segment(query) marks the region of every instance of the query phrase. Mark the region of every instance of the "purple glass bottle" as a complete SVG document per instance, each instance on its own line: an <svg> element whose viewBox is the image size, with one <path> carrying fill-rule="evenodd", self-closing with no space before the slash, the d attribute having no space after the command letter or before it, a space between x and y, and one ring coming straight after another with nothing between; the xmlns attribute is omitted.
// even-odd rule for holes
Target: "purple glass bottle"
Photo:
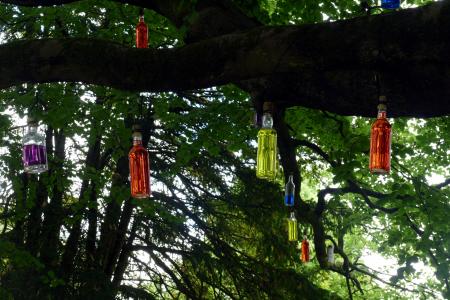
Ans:
<svg viewBox="0 0 450 300"><path fill-rule="evenodd" d="M48 170L45 141L45 137L37 131L38 124L33 118L28 118L28 127L26 132L23 138L23 147L22 156L24 167L25 173L30 173L37 174Z"/></svg>

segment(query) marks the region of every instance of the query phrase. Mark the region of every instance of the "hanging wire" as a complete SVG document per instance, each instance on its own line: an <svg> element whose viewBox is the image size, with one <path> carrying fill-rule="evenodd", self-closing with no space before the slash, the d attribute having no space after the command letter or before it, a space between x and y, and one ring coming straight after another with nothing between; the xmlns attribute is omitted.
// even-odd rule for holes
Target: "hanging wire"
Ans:
<svg viewBox="0 0 450 300"><path fill-rule="evenodd" d="M377 96L380 97L381 95L381 89L380 76L378 72L375 72L374 77L376 87L377 91Z"/></svg>
<svg viewBox="0 0 450 300"><path fill-rule="evenodd" d="M384 94L383 86L382 85L381 76L379 72L375 72L374 78L375 76L375 82L377 91L378 101L380 103L386 103L387 101L386 97Z"/></svg>
<svg viewBox="0 0 450 300"><path fill-rule="evenodd" d="M39 120L42 116L43 113L45 109L45 104L43 103L40 95L41 95L39 88L37 88L34 96L35 100L31 106L28 111L28 117L32 117L39 126Z"/></svg>
<svg viewBox="0 0 450 300"><path fill-rule="evenodd" d="M143 121L144 119L143 109L144 103L144 97L141 93L139 96L139 117L140 121Z"/></svg>
<svg viewBox="0 0 450 300"><path fill-rule="evenodd" d="M39 108L39 104L41 104L38 94L36 93L35 97L35 101L33 101L32 105L28 108L27 113L27 119L32 113L32 112ZM9 127L9 131L11 132L17 130L22 129L22 135L24 135L25 126L26 127L28 126L28 122L26 119L27 124ZM36 121L39 125L39 121L37 120Z"/></svg>

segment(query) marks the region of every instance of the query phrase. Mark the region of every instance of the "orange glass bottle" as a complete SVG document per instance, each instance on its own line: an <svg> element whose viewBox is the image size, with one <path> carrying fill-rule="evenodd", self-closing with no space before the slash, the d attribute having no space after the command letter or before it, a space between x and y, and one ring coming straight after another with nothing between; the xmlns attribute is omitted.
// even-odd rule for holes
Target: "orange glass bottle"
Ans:
<svg viewBox="0 0 450 300"><path fill-rule="evenodd" d="M149 164L148 151L143 147L142 142L142 136L138 129L139 128L134 127L133 138L133 146L129 153L130 184L131 188L131 196L134 198L148 198L150 195L150 185L149 168Z"/></svg>
<svg viewBox="0 0 450 300"><path fill-rule="evenodd" d="M309 241L308 243L307 239L305 235L301 244L301 260L304 264L305 263L309 262Z"/></svg>
<svg viewBox="0 0 450 300"><path fill-rule="evenodd" d="M371 128L370 153L370 159L369 168L371 173L378 174L388 174L390 171L390 163L391 141L391 125L388 121L386 117L386 110L385 97L381 96L380 99L380 103L378 106L378 115L377 119L373 124Z"/></svg>
<svg viewBox="0 0 450 300"><path fill-rule="evenodd" d="M136 47L139 48L148 48L148 28L144 21L144 17L142 14L139 19L139 23L137 24L136 31Z"/></svg>

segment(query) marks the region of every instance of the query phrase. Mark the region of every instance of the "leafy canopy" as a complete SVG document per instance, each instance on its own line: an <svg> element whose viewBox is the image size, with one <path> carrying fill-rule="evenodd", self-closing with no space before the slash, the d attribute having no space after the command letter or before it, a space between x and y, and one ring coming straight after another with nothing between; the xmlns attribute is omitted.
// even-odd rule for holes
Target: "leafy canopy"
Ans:
<svg viewBox="0 0 450 300"><path fill-rule="evenodd" d="M253 113L249 95L232 85L193 91L139 94L77 83L19 85L1 92L0 111L1 144L0 171L0 299L28 299L32 297L130 297L146 299L176 298L245 299L347 298L349 293L360 299L449 297L449 186L438 183L450 177L449 161L450 125L448 117L423 120L401 118L393 120L392 169L391 176L375 177L367 173L370 120L358 117L345 117L299 107L280 112L279 124L286 124L288 136L296 145L293 150L301 176L301 206L297 207L301 231L306 230L311 245L312 263L300 264L298 245L287 242L286 219L288 213L282 202L285 175L282 171L274 183L255 179L256 131L251 124ZM24 39L72 37L107 39L132 47L139 8L104 0L100 1L82 1L55 7L28 8L11 5L0 5L1 34L6 43ZM264 24L281 25L333 21L362 15L358 1L236 1L235 5ZM151 159L152 199L134 200L129 197L127 154L130 146L131 124L142 122ZM14 127L23 124L26 115L34 115L41 120L47 139L50 172L38 176L24 175L21 163L21 130ZM187 28L174 26L171 21L150 10L145 10L145 19L150 29L150 48L182 47ZM369 251L393 259L398 268L385 276L363 260ZM332 266L320 264L318 246L336 242L336 263ZM322 199L326 205L319 218L312 211ZM432 275L424 278L420 264L432 269ZM405 1L403 5L421 5L427 1Z"/></svg>

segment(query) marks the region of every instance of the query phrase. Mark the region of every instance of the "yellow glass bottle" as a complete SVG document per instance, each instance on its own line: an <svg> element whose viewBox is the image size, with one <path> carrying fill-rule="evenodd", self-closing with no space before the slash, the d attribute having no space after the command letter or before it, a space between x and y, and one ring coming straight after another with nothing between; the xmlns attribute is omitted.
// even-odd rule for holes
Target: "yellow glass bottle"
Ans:
<svg viewBox="0 0 450 300"><path fill-rule="evenodd" d="M297 225L297 221L294 212L291 212L290 217L288 220L288 237L289 241L296 241L298 240Z"/></svg>
<svg viewBox="0 0 450 300"><path fill-rule="evenodd" d="M257 165L256 170L256 176L261 179L274 180L276 176L277 168L277 134L273 127L273 119L270 113L265 109L271 105L264 102L265 112L262 118L262 127L258 133Z"/></svg>

